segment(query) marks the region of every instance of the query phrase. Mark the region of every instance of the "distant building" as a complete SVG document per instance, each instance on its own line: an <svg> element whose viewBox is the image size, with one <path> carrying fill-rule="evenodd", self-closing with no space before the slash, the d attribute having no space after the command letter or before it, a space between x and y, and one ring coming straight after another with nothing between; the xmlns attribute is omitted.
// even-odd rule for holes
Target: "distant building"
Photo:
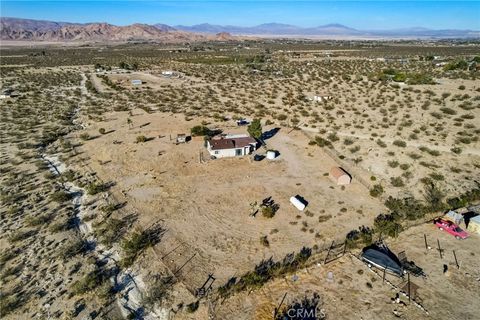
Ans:
<svg viewBox="0 0 480 320"><path fill-rule="evenodd" d="M142 80L134 79L135 80L131 80L131 84L136 86L137 85L141 85L143 83Z"/></svg>
<svg viewBox="0 0 480 320"><path fill-rule="evenodd" d="M339 167L332 167L329 174L330 178L338 185L346 185L351 183L351 177L343 168Z"/></svg>
<svg viewBox="0 0 480 320"><path fill-rule="evenodd" d="M187 138L186 135L187 134L177 134L176 142L177 144L182 143L186 143Z"/></svg>
<svg viewBox="0 0 480 320"><path fill-rule="evenodd" d="M313 100L319 102L327 101L333 99L333 97L329 95L322 95L320 96L315 96L314 95Z"/></svg>
<svg viewBox="0 0 480 320"><path fill-rule="evenodd" d="M470 219L468 225L467 230L473 233L475 233L480 234L480 215L476 215Z"/></svg>
<svg viewBox="0 0 480 320"><path fill-rule="evenodd" d="M0 99L3 99L10 98L18 96L12 89L7 88L7 89L2 90L1 94L0 95Z"/></svg>
<svg viewBox="0 0 480 320"><path fill-rule="evenodd" d="M168 70L166 71L162 71L162 76L167 77L171 77L175 75L175 72L173 71Z"/></svg>
<svg viewBox="0 0 480 320"><path fill-rule="evenodd" d="M255 139L247 135L220 135L214 137L207 141L207 149L210 154L211 155L217 158L230 157L243 156L247 155L256 150L257 142Z"/></svg>

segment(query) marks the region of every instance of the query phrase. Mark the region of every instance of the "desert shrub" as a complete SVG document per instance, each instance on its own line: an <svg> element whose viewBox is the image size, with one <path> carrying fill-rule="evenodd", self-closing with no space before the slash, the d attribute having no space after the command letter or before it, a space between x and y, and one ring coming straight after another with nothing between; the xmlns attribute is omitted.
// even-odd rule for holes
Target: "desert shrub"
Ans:
<svg viewBox="0 0 480 320"><path fill-rule="evenodd" d="M402 148L406 147L406 142L401 140L397 140L393 141L393 143L394 145L400 147L404 147Z"/></svg>
<svg viewBox="0 0 480 320"><path fill-rule="evenodd" d="M338 141L339 139L337 135L335 135L337 134L333 132L327 135L327 139L332 142Z"/></svg>
<svg viewBox="0 0 480 320"><path fill-rule="evenodd" d="M64 244L59 253L62 258L62 259L67 260L75 256L76 255L86 252L88 248L88 243L84 240L80 238L73 238L75 239L69 241L65 244Z"/></svg>
<svg viewBox="0 0 480 320"><path fill-rule="evenodd" d="M75 294L83 294L93 290L102 285L106 281L108 280L109 276L108 270L106 270L95 265L95 269L87 274L82 278L73 283L72 287L72 292Z"/></svg>
<svg viewBox="0 0 480 320"><path fill-rule="evenodd" d="M205 126L201 125L199 125L191 128L191 135L194 136L207 136L211 135L211 130Z"/></svg>
<svg viewBox="0 0 480 320"><path fill-rule="evenodd" d="M186 311L189 313L193 313L198 309L199 305L199 301L198 300L196 301L191 303L186 306Z"/></svg>
<svg viewBox="0 0 480 320"><path fill-rule="evenodd" d="M304 247L301 251L296 254L292 253L286 255L282 261L275 262L271 258L267 260L263 260L255 266L254 270L243 274L237 282L237 278L232 278L224 285L219 287L218 290L219 295L223 297L227 297L235 292L259 288L265 284L268 281L274 277L282 276L288 273L290 273L303 267L311 255L312 254L311 249Z"/></svg>
<svg viewBox="0 0 480 320"><path fill-rule="evenodd" d="M143 143L147 141L148 140L146 136L142 135L138 136L136 138L136 143Z"/></svg>
<svg viewBox="0 0 480 320"><path fill-rule="evenodd" d="M310 140L310 144L316 144L320 147L326 147L324 146L331 147L331 142L321 137L317 136L316 135L315 140L311 141Z"/></svg>
<svg viewBox="0 0 480 320"><path fill-rule="evenodd" d="M405 184L402 178L400 177L391 177L390 180L392 186L397 187L401 187L405 186Z"/></svg>
<svg viewBox="0 0 480 320"><path fill-rule="evenodd" d="M175 278L171 276L165 275L160 275L153 276L149 283L148 289L142 298L144 304L148 307L152 309L157 305L161 305L170 299L172 287L176 282Z"/></svg>
<svg viewBox="0 0 480 320"><path fill-rule="evenodd" d="M396 221L394 216L390 214L379 214L374 220L374 226L375 232L380 234L385 235L392 237L397 237L398 235L402 230L402 226Z"/></svg>
<svg viewBox="0 0 480 320"><path fill-rule="evenodd" d="M384 191L383 187L379 184L375 184L370 191L370 195L373 197L377 197L381 195Z"/></svg>
<svg viewBox="0 0 480 320"><path fill-rule="evenodd" d="M356 230L352 230L347 234L346 239L346 244L348 248L354 248L358 246L359 245L366 246L370 245L373 241L373 236L374 232L373 229L369 228L370 227L361 226Z"/></svg>
<svg viewBox="0 0 480 320"><path fill-rule="evenodd" d="M383 148L386 148L387 146L387 144L383 141L379 139L376 141L379 146Z"/></svg>
<svg viewBox="0 0 480 320"><path fill-rule="evenodd" d="M61 176L64 181L66 181L71 182L75 180L75 172L72 170L68 170L64 172L63 172Z"/></svg>
<svg viewBox="0 0 480 320"><path fill-rule="evenodd" d="M90 139L90 135L87 133L84 133L80 134L80 139L84 141L86 141Z"/></svg>
<svg viewBox="0 0 480 320"><path fill-rule="evenodd" d="M312 319L323 319L327 317L327 315L322 307L322 302L320 297L317 293L313 293L311 297L306 295L302 298L294 301L290 304L280 309L274 316L273 320L301 319L309 320Z"/></svg>
<svg viewBox="0 0 480 320"><path fill-rule="evenodd" d="M446 114L451 115L456 115L457 113L456 111L450 108L446 107L444 107L440 108L441 111Z"/></svg>
<svg viewBox="0 0 480 320"><path fill-rule="evenodd" d="M124 229L127 223L127 221L123 219L109 218L102 224L95 226L94 232L96 236L102 244L107 245L111 245L120 239L124 232Z"/></svg>
<svg viewBox="0 0 480 320"><path fill-rule="evenodd" d="M104 192L109 189L108 188L107 184L101 183L93 182L89 184L88 184L85 189L89 195L93 195L97 194L101 192Z"/></svg>
<svg viewBox="0 0 480 320"><path fill-rule="evenodd" d="M428 210L429 209L425 206L418 200L412 197L409 197L401 199L394 198L390 195L385 202L385 206L389 209L393 216L399 218L406 218L410 220L414 220L423 217Z"/></svg>
<svg viewBox="0 0 480 320"><path fill-rule="evenodd" d="M26 300L22 298L23 295L12 293L3 292L0 296L0 308L2 316L2 317L5 316L19 308L23 305L25 304Z"/></svg>
<svg viewBox="0 0 480 320"><path fill-rule="evenodd" d="M103 135L104 134L106 133L106 129L104 128L100 128L99 131L99 133Z"/></svg>
<svg viewBox="0 0 480 320"><path fill-rule="evenodd" d="M263 246L268 247L269 247L270 244L268 240L267 236L261 236L260 238L260 242Z"/></svg>
<svg viewBox="0 0 480 320"><path fill-rule="evenodd" d="M10 234L10 235L8 238L9 242L12 243L18 242L26 239L30 237L36 233L35 231L19 230L17 230Z"/></svg>
<svg viewBox="0 0 480 320"><path fill-rule="evenodd" d="M399 166L399 162L397 160L393 160L391 161L386 162L388 163L388 164L391 168L395 168Z"/></svg>
<svg viewBox="0 0 480 320"><path fill-rule="evenodd" d="M445 203L443 202L445 195L444 193L437 185L430 181L427 181L424 188L423 195L427 204L429 212L430 211L443 211L446 207Z"/></svg>
<svg viewBox="0 0 480 320"><path fill-rule="evenodd" d="M141 231L138 230L133 232L128 239L124 240L121 246L123 250L123 256L121 262L120 262L123 267L127 267L131 266L139 254L149 247L154 245L160 241L161 234L163 233L163 228L156 227Z"/></svg>
<svg viewBox="0 0 480 320"><path fill-rule="evenodd" d="M68 201L72 198L72 194L62 190L58 190L60 191L56 191L50 195L50 199L53 201L60 203Z"/></svg>
<svg viewBox="0 0 480 320"><path fill-rule="evenodd" d="M271 218L275 215L276 209L271 206L264 206L266 207L262 207L261 212L262 210L262 215L267 218Z"/></svg>
<svg viewBox="0 0 480 320"><path fill-rule="evenodd" d="M471 203L480 200L480 183L476 181L476 187L475 187L468 191L458 196L447 199L447 201L448 205L452 208L458 208L466 206Z"/></svg>
<svg viewBox="0 0 480 320"><path fill-rule="evenodd" d="M50 214L42 214L44 215L33 216L29 216L25 219L25 223L29 226L37 226L45 224L48 224L53 218L54 217Z"/></svg>
<svg viewBox="0 0 480 320"><path fill-rule="evenodd" d="M427 74L423 73L410 73L408 76L407 83L411 85L424 84L435 84L435 83L431 76Z"/></svg>
<svg viewBox="0 0 480 320"><path fill-rule="evenodd" d="M433 180L442 181L446 178L441 174L437 173L430 173L429 175Z"/></svg>
<svg viewBox="0 0 480 320"><path fill-rule="evenodd" d="M444 70L446 70L447 71L460 69L461 70L466 70L468 67L468 62L462 59L459 59L451 62L449 62L446 66L445 64Z"/></svg>

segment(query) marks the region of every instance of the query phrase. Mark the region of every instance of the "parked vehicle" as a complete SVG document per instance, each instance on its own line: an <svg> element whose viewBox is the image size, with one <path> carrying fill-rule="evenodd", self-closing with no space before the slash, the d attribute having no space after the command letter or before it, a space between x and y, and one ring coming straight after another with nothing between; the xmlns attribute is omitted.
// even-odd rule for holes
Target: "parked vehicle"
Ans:
<svg viewBox="0 0 480 320"><path fill-rule="evenodd" d="M422 268L416 265L414 261L408 260L405 251L403 251L398 254L398 258L404 270L417 277L426 277L426 275Z"/></svg>
<svg viewBox="0 0 480 320"><path fill-rule="evenodd" d="M460 239L465 239L469 237L468 233L462 229L456 224L448 220L440 218L434 220L434 224L441 230L443 230L455 236L455 238Z"/></svg>
<svg viewBox="0 0 480 320"><path fill-rule="evenodd" d="M367 263L369 267L374 266L389 273L393 274L399 277L403 277L404 273L405 273L402 264L396 255L383 243L377 243L364 248L360 258Z"/></svg>
<svg viewBox="0 0 480 320"><path fill-rule="evenodd" d="M266 157L263 155L255 154L253 158L254 161L261 161Z"/></svg>

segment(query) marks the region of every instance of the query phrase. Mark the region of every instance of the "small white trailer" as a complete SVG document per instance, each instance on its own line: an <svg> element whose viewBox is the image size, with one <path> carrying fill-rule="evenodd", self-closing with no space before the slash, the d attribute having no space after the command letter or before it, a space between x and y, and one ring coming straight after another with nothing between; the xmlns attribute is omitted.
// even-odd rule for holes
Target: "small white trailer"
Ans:
<svg viewBox="0 0 480 320"><path fill-rule="evenodd" d="M297 196L293 196L290 198L290 202L299 210L302 211L305 209L306 205L306 201L301 198L300 196L296 195Z"/></svg>

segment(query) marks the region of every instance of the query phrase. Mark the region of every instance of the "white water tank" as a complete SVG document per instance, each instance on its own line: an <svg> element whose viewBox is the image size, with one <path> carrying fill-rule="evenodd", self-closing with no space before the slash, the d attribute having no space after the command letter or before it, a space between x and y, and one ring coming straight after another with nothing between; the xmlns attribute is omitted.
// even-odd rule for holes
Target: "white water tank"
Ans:
<svg viewBox="0 0 480 320"><path fill-rule="evenodd" d="M299 210L302 211L304 210L306 206L303 201L301 201L297 196L293 196L290 198L290 202Z"/></svg>
<svg viewBox="0 0 480 320"><path fill-rule="evenodd" d="M270 160L272 160L276 158L277 154L277 152L273 150L268 150L266 154L266 158Z"/></svg>

